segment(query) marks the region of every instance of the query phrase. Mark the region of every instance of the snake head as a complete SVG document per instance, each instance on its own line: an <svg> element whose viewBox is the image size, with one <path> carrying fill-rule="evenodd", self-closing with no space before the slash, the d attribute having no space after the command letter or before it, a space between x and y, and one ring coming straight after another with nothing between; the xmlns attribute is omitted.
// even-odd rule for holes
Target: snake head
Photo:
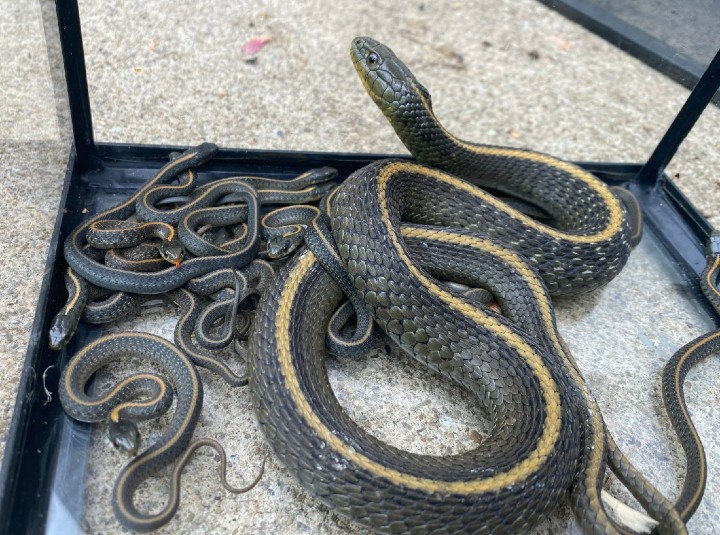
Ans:
<svg viewBox="0 0 720 535"><path fill-rule="evenodd" d="M324 166L325 167L314 168L309 170L302 174L307 184L320 184L335 179L338 175L338 170L332 167Z"/></svg>
<svg viewBox="0 0 720 535"><path fill-rule="evenodd" d="M288 256L298 248L302 242L300 235L299 234L292 240L293 236L286 235L270 238L267 243L267 254L272 259L280 259Z"/></svg>
<svg viewBox="0 0 720 535"><path fill-rule="evenodd" d="M123 450L131 455L135 455L139 446L139 432L136 425L132 421L120 419L111 418L108 419L108 437L115 448Z"/></svg>
<svg viewBox="0 0 720 535"><path fill-rule="evenodd" d="M176 241L163 241L159 248L160 255L168 262L178 267L184 258L185 250L182 244Z"/></svg>
<svg viewBox="0 0 720 535"><path fill-rule="evenodd" d="M366 90L380 109L389 117L403 106L411 98L420 96L430 103L430 97L427 91L417 80L405 64L399 60L390 48L369 37L356 37L353 41L351 47L351 58L355 68Z"/></svg>
<svg viewBox="0 0 720 535"><path fill-rule="evenodd" d="M55 351L61 351L72 337L77 326L77 320L73 320L70 316L61 312L56 315L53 319L49 331L49 347Z"/></svg>

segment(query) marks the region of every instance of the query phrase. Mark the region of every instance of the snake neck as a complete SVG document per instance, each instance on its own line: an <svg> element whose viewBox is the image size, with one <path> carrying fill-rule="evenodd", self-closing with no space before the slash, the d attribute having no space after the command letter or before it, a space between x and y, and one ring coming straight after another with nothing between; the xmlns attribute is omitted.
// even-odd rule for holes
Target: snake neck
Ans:
<svg viewBox="0 0 720 535"><path fill-rule="evenodd" d="M433 112L429 95L424 95L418 84L412 84L409 91L405 91L394 105L381 107L383 112L395 130L399 138L410 152L420 163L452 172L462 164L458 151L460 140L444 129Z"/></svg>

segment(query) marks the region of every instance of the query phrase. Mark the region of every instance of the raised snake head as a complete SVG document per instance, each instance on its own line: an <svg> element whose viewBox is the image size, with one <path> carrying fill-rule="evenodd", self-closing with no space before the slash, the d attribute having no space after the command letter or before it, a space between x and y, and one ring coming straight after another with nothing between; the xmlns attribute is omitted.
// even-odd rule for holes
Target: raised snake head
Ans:
<svg viewBox="0 0 720 535"><path fill-rule="evenodd" d="M390 48L369 37L357 37L352 41L351 50L351 58L355 68L365 88L376 104L389 118L410 99L417 98L425 98L429 107L430 101L430 96L427 90L418 82L413 74L409 69L394 53Z"/></svg>

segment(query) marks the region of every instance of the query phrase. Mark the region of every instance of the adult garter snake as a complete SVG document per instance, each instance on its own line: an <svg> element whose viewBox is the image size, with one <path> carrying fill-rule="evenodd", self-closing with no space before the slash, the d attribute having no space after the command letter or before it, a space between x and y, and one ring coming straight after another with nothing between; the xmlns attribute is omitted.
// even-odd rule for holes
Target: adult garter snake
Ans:
<svg viewBox="0 0 720 535"><path fill-rule="evenodd" d="M606 513L600 493L608 464L658 524L658 533L683 533L695 499L680 512L633 468L607 432L600 411L557 328L550 296L575 294L603 286L620 271L639 236L640 217L628 218L628 210L599 179L568 163L533 151L467 143L449 134L433 115L429 93L387 47L369 38L354 39L350 53L363 84L418 162L388 160L376 162L352 174L328 203L332 232L344 267L380 328L413 358L475 393L492 418L493 429L477 450L445 457L417 456L382 443L346 416L330 388L323 365L325 328L342 296L311 250L302 250L280 273L260 307L251 344L251 378L258 419L277 454L305 487L343 514L380 531L396 533L454 532L500 533L526 531L567 493L579 524L589 533L629 533L633 531ZM555 226L547 227L500 202L474 185L486 186L516 196L548 213ZM438 281L447 280L490 291L503 314L473 303Z"/></svg>

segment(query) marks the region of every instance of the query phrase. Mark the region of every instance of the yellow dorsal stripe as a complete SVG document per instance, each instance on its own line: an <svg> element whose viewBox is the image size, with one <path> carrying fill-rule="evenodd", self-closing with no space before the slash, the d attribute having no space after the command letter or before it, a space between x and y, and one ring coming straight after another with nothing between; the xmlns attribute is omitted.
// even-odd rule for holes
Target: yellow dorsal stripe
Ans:
<svg viewBox="0 0 720 535"><path fill-rule="evenodd" d="M608 224L596 233L588 235L578 235L564 232L542 224L505 204L500 200L479 188L463 180L441 171L416 164L407 162L394 162L382 167L381 175L393 175L400 172L412 172L426 175L436 180L448 184L509 214L514 218L520 220L526 225L552 237L575 243L598 243L610 240L622 230L623 214L618 201L609 190L602 185L595 190L606 202L609 214ZM533 153L519 152L529 157ZM500 150L511 151L515 149L496 149Z"/></svg>

